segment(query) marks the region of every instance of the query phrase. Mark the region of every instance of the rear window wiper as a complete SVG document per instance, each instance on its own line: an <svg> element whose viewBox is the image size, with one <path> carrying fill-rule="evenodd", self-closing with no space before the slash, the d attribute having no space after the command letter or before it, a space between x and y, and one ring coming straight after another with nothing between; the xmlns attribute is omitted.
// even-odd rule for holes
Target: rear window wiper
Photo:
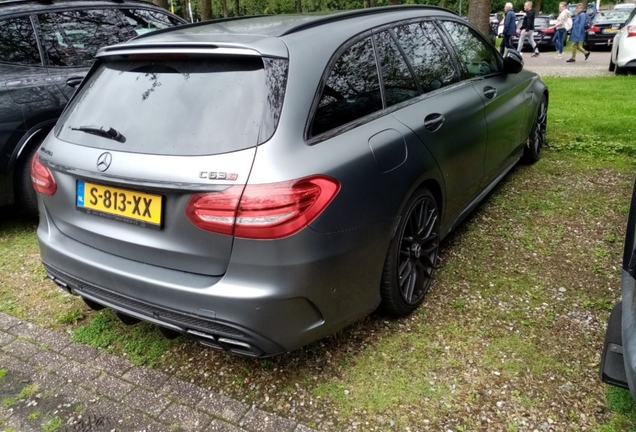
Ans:
<svg viewBox="0 0 636 432"><path fill-rule="evenodd" d="M79 131L113 140L123 143L125 143L126 139L123 135L113 128L106 129L102 127L98 126L81 126L77 128L71 127L71 130Z"/></svg>

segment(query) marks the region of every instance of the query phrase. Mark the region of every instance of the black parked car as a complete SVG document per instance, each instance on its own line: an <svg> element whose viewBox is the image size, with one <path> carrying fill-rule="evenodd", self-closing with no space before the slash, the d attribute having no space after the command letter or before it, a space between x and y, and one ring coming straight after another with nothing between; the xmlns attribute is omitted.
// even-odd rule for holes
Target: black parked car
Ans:
<svg viewBox="0 0 636 432"><path fill-rule="evenodd" d="M624 26L629 16L631 11L627 9L621 10L612 10L600 12L594 19L591 27L586 32L586 37L584 45L585 49L589 49L599 47L611 47L614 37Z"/></svg>
<svg viewBox="0 0 636 432"><path fill-rule="evenodd" d="M38 0L14 0L0 3L0 206L9 205L17 201L25 213L32 215L37 214L37 202L30 178L30 160L42 141L56 122L67 102L93 63L93 58L99 48L126 41L136 36L155 30L182 24L183 20L150 3L132 0Z"/></svg>
<svg viewBox="0 0 636 432"><path fill-rule="evenodd" d="M636 292L636 185L635 183L631 203L631 207L627 226L622 267L622 301L616 304L611 313L605 339L600 368L600 377L603 382L615 386L629 389L633 397L636 398L636 304L633 299Z"/></svg>

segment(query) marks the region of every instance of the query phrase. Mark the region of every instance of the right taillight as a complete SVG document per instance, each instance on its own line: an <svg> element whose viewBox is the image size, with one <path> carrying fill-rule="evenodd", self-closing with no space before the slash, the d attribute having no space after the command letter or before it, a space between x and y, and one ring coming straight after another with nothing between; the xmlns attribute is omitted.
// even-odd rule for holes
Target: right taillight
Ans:
<svg viewBox="0 0 636 432"><path fill-rule="evenodd" d="M636 37L636 25L630 25L626 27L627 35L627 37Z"/></svg>
<svg viewBox="0 0 636 432"><path fill-rule="evenodd" d="M209 231L253 239L277 239L292 235L309 225L326 207L333 199L340 189L340 184L334 179L320 174L295 180L276 183L249 185L242 191L243 186L233 186L221 192L213 193L198 193L193 195L186 206L186 216L195 226Z"/></svg>
<svg viewBox="0 0 636 432"><path fill-rule="evenodd" d="M37 154L33 158L31 164L31 178L33 186L36 192L51 196L55 194L57 186L50 170L41 163Z"/></svg>
<svg viewBox="0 0 636 432"><path fill-rule="evenodd" d="M591 26L588 30L588 33L596 33L601 32L601 30L600 28L595 26Z"/></svg>

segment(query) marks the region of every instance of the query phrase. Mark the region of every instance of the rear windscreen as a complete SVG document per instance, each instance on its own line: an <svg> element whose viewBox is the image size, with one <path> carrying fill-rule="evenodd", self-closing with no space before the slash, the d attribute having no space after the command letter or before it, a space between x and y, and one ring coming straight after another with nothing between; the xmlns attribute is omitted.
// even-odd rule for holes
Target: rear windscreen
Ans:
<svg viewBox="0 0 636 432"><path fill-rule="evenodd" d="M259 58L201 58L177 60L152 58L152 60L132 61L108 61L100 64L73 100L58 123L57 138L68 142L103 149L152 154L193 156L224 153L257 146L264 108L268 107L268 93L263 60ZM117 139L105 137L101 130L115 134L111 129L118 133Z"/></svg>

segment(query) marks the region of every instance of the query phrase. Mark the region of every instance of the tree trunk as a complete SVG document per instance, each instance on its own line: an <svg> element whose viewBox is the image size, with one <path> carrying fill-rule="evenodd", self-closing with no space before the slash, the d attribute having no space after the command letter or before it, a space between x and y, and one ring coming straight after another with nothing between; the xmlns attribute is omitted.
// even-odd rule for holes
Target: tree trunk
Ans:
<svg viewBox="0 0 636 432"><path fill-rule="evenodd" d="M491 6L491 0L470 0L469 3L468 15L468 19L485 37L489 38L489 17Z"/></svg>
<svg viewBox="0 0 636 432"><path fill-rule="evenodd" d="M533 8L535 12L535 14L539 14L541 11L542 4L542 0L535 0L533 3Z"/></svg>
<svg viewBox="0 0 636 432"><path fill-rule="evenodd" d="M235 8L235 16L240 16L240 2L239 0L235 0L234 4Z"/></svg>
<svg viewBox="0 0 636 432"><path fill-rule="evenodd" d="M203 21L210 20L213 18L211 0L201 0L201 20Z"/></svg>
<svg viewBox="0 0 636 432"><path fill-rule="evenodd" d="M227 0L220 0L222 12L223 17L226 18L228 17L228 11Z"/></svg>
<svg viewBox="0 0 636 432"><path fill-rule="evenodd" d="M169 9L169 5L168 0L153 0L153 3L156 5L165 9Z"/></svg>
<svg viewBox="0 0 636 432"><path fill-rule="evenodd" d="M297 13L301 14L302 12L302 0L296 0L296 5ZM367 2L367 0L365 0L365 5Z"/></svg>
<svg viewBox="0 0 636 432"><path fill-rule="evenodd" d="M580 2L583 6L583 12L586 13L587 13L587 10L588 0L580 0Z"/></svg>

